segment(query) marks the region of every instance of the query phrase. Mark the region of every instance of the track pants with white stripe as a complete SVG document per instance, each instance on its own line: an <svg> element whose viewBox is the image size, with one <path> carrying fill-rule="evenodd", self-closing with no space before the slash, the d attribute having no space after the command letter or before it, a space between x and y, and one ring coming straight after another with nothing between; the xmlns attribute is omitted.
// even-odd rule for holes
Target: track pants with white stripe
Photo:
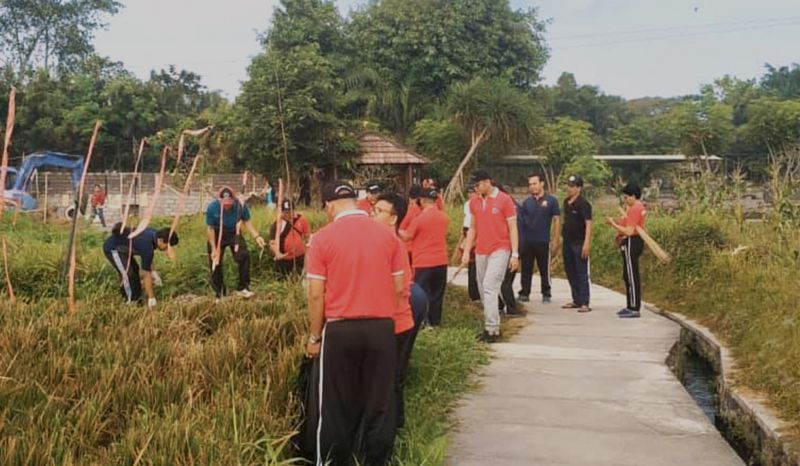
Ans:
<svg viewBox="0 0 800 466"><path fill-rule="evenodd" d="M391 457L396 429L395 373L396 369L396 342L393 319L358 319L327 322L323 332L321 353L319 359L319 391L320 399L317 429L317 464L352 465L357 457L359 466L382 466L388 463Z"/></svg>
<svg viewBox="0 0 800 466"><path fill-rule="evenodd" d="M120 292L127 303L139 301L142 297L142 289L139 266L134 256L129 258L127 251L112 250L112 251L105 253L107 259L118 273L120 284L119 288Z"/></svg>
<svg viewBox="0 0 800 466"><path fill-rule="evenodd" d="M644 241L638 236L626 237L620 247L623 265L623 277L626 287L627 308L639 311L641 307L641 280L640 275L639 260L644 248Z"/></svg>

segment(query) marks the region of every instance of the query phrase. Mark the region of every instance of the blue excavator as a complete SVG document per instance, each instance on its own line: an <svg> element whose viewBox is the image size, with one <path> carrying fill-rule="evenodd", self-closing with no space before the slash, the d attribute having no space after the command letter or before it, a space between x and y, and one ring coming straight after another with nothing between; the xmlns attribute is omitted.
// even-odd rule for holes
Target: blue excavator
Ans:
<svg viewBox="0 0 800 466"><path fill-rule="evenodd" d="M30 194L32 177L37 170L54 168L70 171L73 190L77 188L84 169L84 157L79 155L72 155L48 151L34 153L25 157L20 169L8 168L6 184L4 188L4 198L15 200L20 206L23 211L35 210L38 206L36 199Z"/></svg>

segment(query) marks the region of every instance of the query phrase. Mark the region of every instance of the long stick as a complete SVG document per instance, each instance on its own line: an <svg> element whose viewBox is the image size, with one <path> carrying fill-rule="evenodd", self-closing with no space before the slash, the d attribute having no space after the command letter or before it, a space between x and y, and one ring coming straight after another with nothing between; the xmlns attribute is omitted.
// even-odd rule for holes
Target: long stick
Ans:
<svg viewBox="0 0 800 466"><path fill-rule="evenodd" d="M82 174L78 188L76 207L68 247L69 260L68 283L68 305L70 312L76 311L74 295L74 284L76 264L76 245L78 229L78 219L80 215L80 204L83 197L85 184L88 173L91 160L99 131L102 123L98 120L95 125L84 165Z"/></svg>
<svg viewBox="0 0 800 466"><path fill-rule="evenodd" d="M647 246L660 261L665 262L669 262L671 259L668 253L663 250L660 246L642 227L636 226L635 228L637 232Z"/></svg>
<svg viewBox="0 0 800 466"><path fill-rule="evenodd" d="M12 87L9 96L8 109L5 133L4 136L4 145L2 154L2 158L0 162L0 199L4 199L9 157L9 147L11 143L11 139L15 123L15 108L16 88ZM4 208L1 204L0 208Z"/></svg>
<svg viewBox="0 0 800 466"><path fill-rule="evenodd" d="M124 230L127 224L130 207L137 179L138 168L140 163L145 145L147 143L147 139L143 138L140 143L138 154L135 162L132 179L129 188L123 211L122 226L120 232Z"/></svg>
<svg viewBox="0 0 800 466"><path fill-rule="evenodd" d="M178 150L176 160L176 165L174 170L172 176L176 175L180 167L181 160L184 152L185 146L185 140L186 136L198 137L212 130L214 127L212 124L204 128L196 130L186 130L182 131L179 141Z"/></svg>
<svg viewBox="0 0 800 466"><path fill-rule="evenodd" d="M180 216L185 205L185 201L191 186L191 182L201 156L196 156L188 175L182 191L176 206L176 210L170 229L169 238L171 238L177 228Z"/></svg>
<svg viewBox="0 0 800 466"><path fill-rule="evenodd" d="M139 235L148 227L157 206L157 202L165 180L166 168L166 163L170 150L169 146L165 146L162 151L161 160L161 164L158 181L156 184L153 196L150 200L146 213L135 230L129 235L129 239L133 239Z"/></svg>
<svg viewBox="0 0 800 466"><path fill-rule="evenodd" d="M9 268L8 264L7 249L7 240L5 234L2 238L2 251L4 267L5 271L6 285L9 303L13 305L16 301L16 299L11 281Z"/></svg>

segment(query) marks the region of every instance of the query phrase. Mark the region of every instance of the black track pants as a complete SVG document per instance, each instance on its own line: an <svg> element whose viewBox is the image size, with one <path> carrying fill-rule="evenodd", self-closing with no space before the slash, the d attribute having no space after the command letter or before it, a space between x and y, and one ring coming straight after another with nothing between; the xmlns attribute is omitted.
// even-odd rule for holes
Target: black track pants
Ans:
<svg viewBox="0 0 800 466"><path fill-rule="evenodd" d="M428 323L432 326L437 326L441 325L443 300L447 283L447 265L424 268L416 268L414 275L414 282L423 288L428 296L429 302L429 307L427 319Z"/></svg>
<svg viewBox="0 0 800 466"><path fill-rule="evenodd" d="M520 251L521 285L521 289L519 293L522 296L530 296L534 269L535 264L539 271L541 279L541 292L542 296L551 297L550 262L550 242L524 243Z"/></svg>
<svg viewBox="0 0 800 466"><path fill-rule="evenodd" d="M639 260L644 248L644 241L638 236L626 237L620 247L623 265L623 277L626 287L627 308L639 311L641 308L641 281L639 265Z"/></svg>
<svg viewBox="0 0 800 466"><path fill-rule="evenodd" d="M226 293L226 288L224 284L223 269L225 249L230 247L234 260L238 266L238 285L237 290L241 290L249 288L250 280L250 256L246 241L241 235L237 236L234 232L224 232L222 236L220 258L220 263L211 274L211 283L217 297L220 297ZM209 267L211 267L211 247L207 242L207 250L209 254ZM215 231L215 238L219 238L219 232ZM238 251L236 250L235 245L238 245Z"/></svg>

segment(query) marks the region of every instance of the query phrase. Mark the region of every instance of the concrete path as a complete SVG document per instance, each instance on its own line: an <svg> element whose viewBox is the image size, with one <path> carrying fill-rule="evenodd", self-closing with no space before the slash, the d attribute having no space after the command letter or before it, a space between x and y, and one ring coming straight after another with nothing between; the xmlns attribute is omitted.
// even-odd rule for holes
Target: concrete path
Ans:
<svg viewBox="0 0 800 466"><path fill-rule="evenodd" d="M508 342L493 345L494 358L480 379L481 387L462 401L455 414L458 425L451 438L446 464L455 466L580 465L678 466L744 465L716 430L665 364L668 351L679 336L679 327L670 321L646 311L640 319L621 320L615 312L625 304L625 296L598 286L592 288L592 313L584 314L559 308L570 297L566 280L553 280L553 304L542 305L538 294L533 295L528 314L529 325ZM456 279L456 284L466 285L466 272ZM534 290L539 285L537 275L534 279Z"/></svg>

